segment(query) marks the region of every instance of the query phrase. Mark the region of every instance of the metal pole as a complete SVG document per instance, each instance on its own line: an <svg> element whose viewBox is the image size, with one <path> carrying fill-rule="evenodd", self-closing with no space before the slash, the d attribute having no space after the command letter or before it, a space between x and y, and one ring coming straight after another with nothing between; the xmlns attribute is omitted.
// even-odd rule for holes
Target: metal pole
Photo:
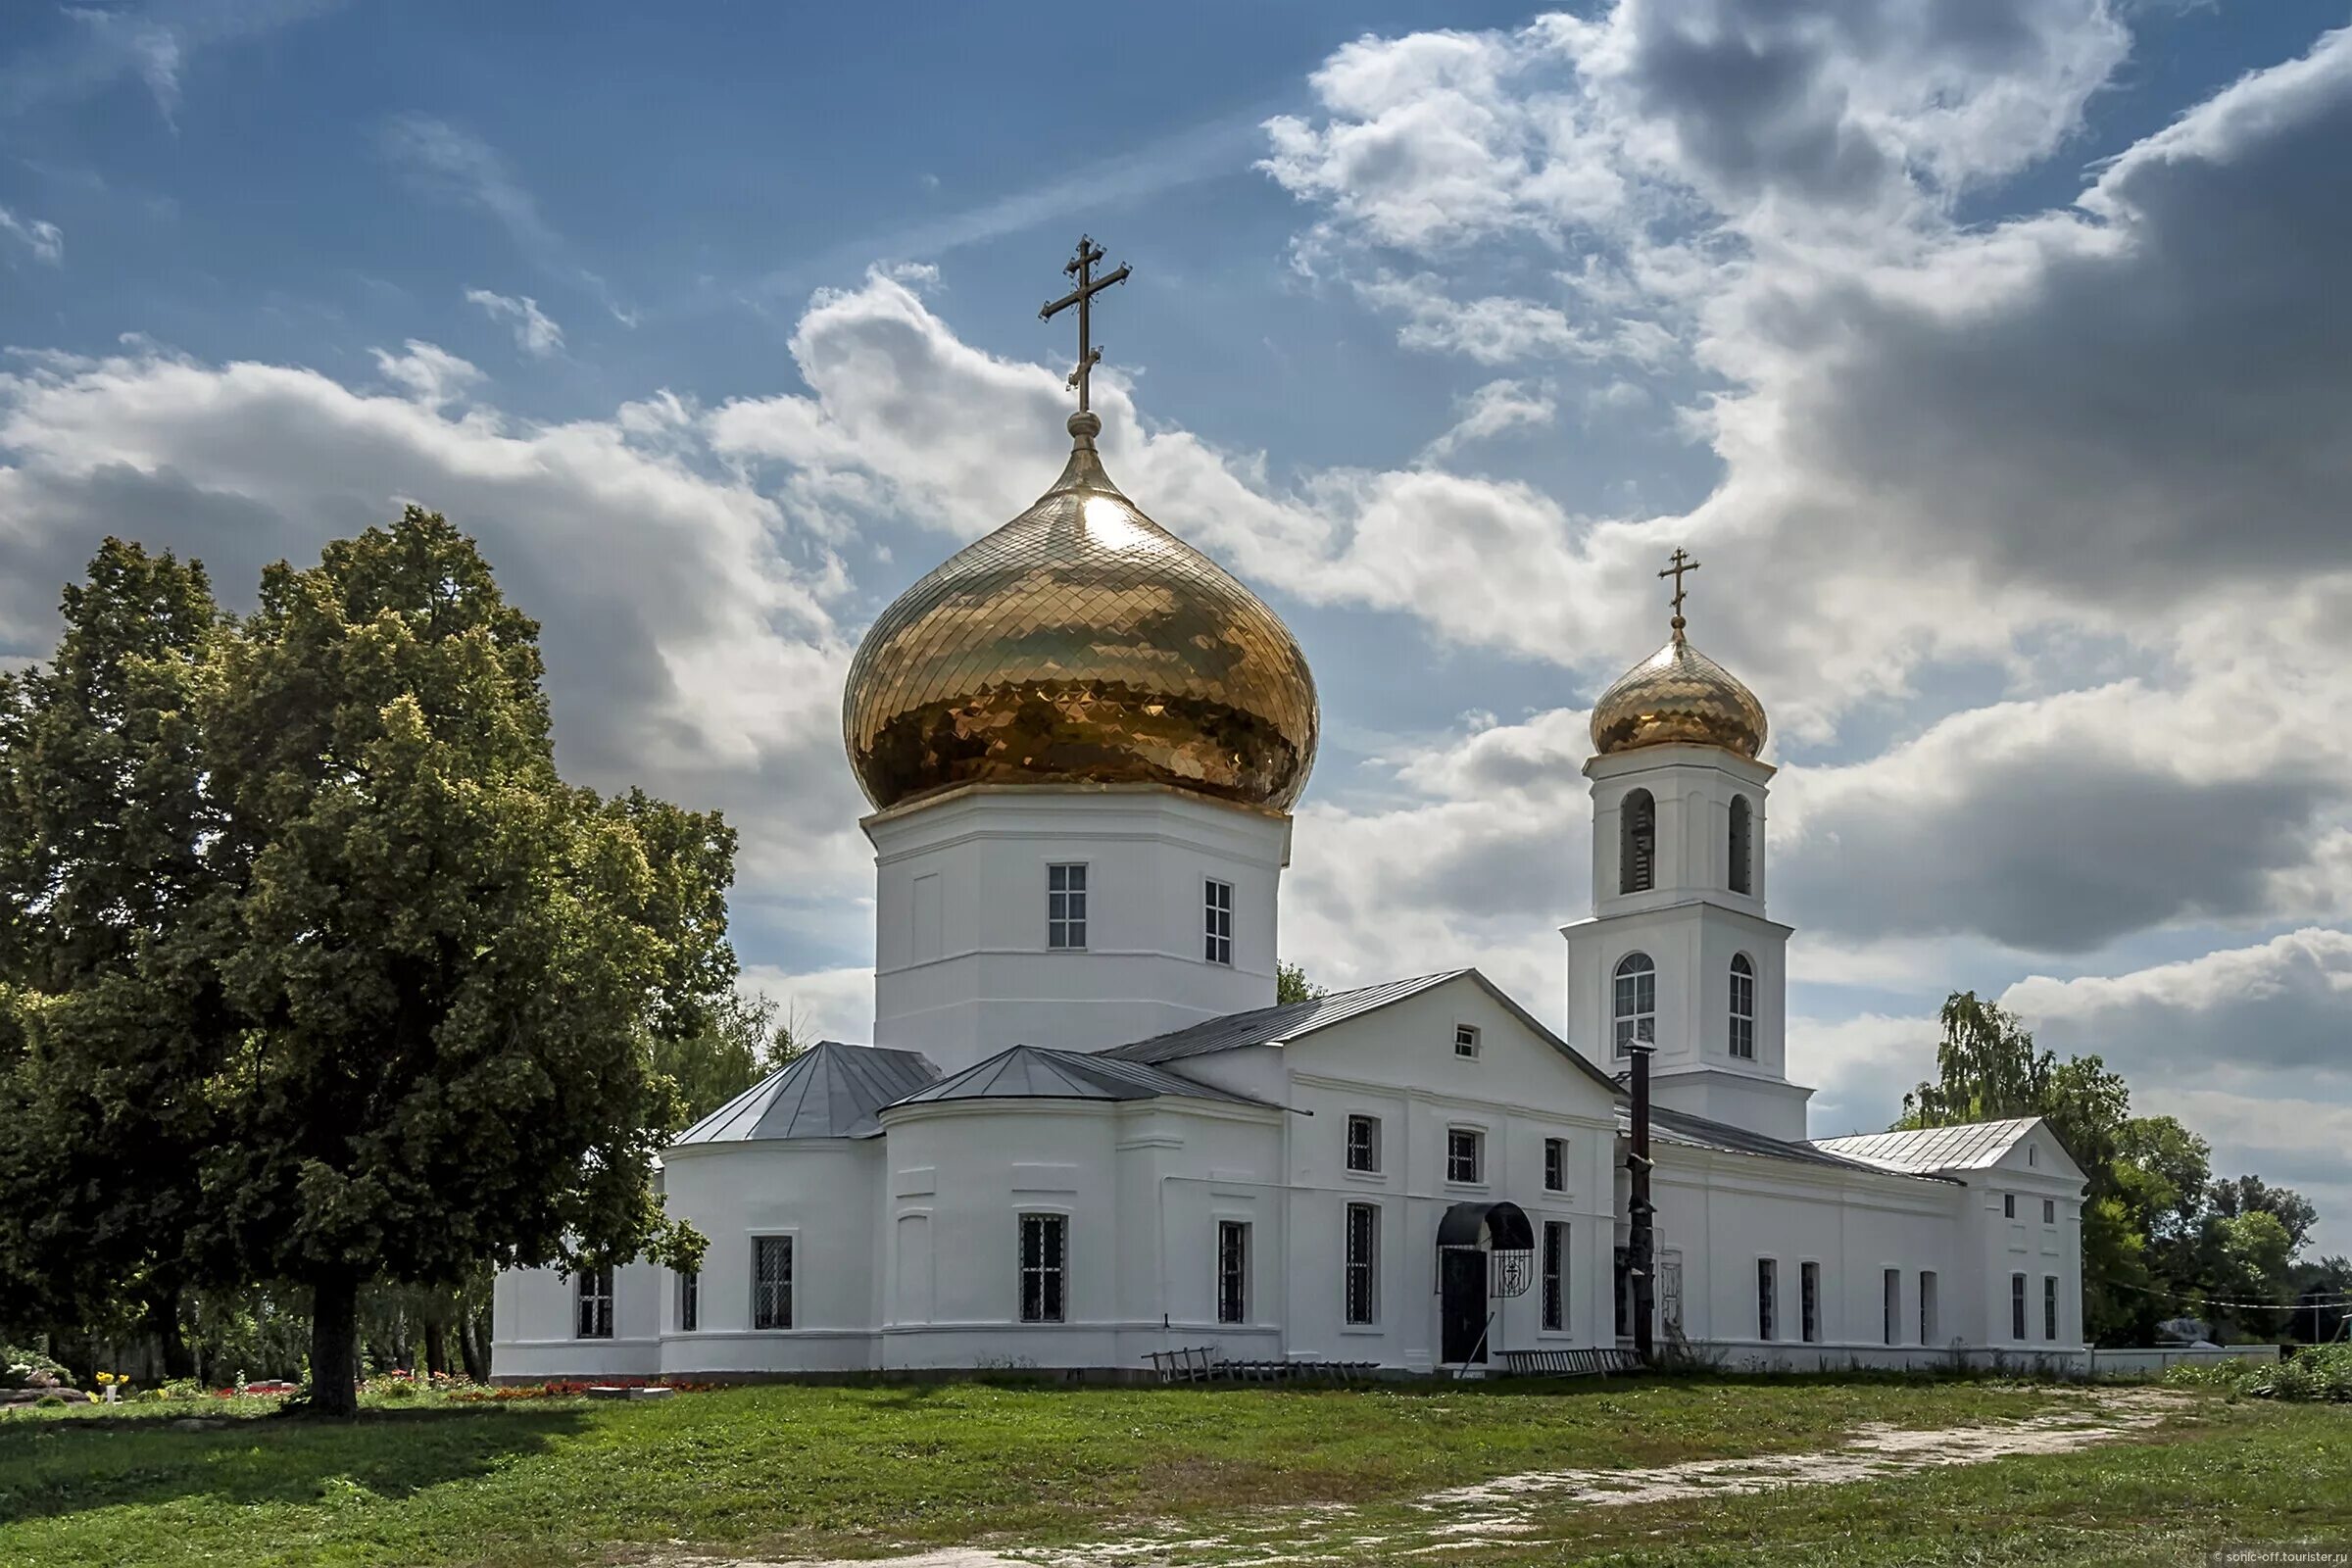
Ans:
<svg viewBox="0 0 2352 1568"><path fill-rule="evenodd" d="M1638 1043L1632 1046L1631 1078L1632 1102L1629 1155L1628 1264L1632 1294L1635 1345L1638 1357L1644 1366L1655 1365L1654 1317L1654 1237L1652 1224L1650 1136L1650 1046Z"/></svg>

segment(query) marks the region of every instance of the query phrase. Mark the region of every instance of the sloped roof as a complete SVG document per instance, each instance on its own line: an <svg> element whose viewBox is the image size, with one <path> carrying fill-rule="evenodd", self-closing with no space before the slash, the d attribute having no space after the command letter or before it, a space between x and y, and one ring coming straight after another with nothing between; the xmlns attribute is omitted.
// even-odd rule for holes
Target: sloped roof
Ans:
<svg viewBox="0 0 2352 1568"><path fill-rule="evenodd" d="M1813 1141L1817 1148L1881 1168L1915 1173L1984 1169L1998 1163L2040 1119L2026 1117L1951 1126L1847 1136Z"/></svg>
<svg viewBox="0 0 2352 1568"><path fill-rule="evenodd" d="M1288 1043L1454 980L1468 978L1530 1030L1603 1087L1617 1094L1621 1086L1565 1042L1476 968L1458 968L1328 995L1322 998L1211 1018L1179 1030L1103 1051L1097 1056L1154 1063L1275 1043Z"/></svg>
<svg viewBox="0 0 2352 1568"><path fill-rule="evenodd" d="M876 1114L880 1108L936 1081L938 1069L918 1053L822 1041L689 1128L671 1146L777 1139L870 1138L882 1132Z"/></svg>
<svg viewBox="0 0 2352 1568"><path fill-rule="evenodd" d="M1653 1103L1651 1110L1652 1141L1714 1151L1882 1174L1885 1169L1826 1151L1808 1143L1783 1140L1730 1124ZM1631 1132L1631 1108L1620 1104L1617 1122L1621 1133Z"/></svg>
<svg viewBox="0 0 2352 1568"><path fill-rule="evenodd" d="M1108 1058L1101 1054L1030 1046L1017 1046L901 1099L900 1104L935 1103L956 1101L1012 1099L1125 1101L1179 1096L1265 1107L1269 1102L1187 1079L1147 1063Z"/></svg>

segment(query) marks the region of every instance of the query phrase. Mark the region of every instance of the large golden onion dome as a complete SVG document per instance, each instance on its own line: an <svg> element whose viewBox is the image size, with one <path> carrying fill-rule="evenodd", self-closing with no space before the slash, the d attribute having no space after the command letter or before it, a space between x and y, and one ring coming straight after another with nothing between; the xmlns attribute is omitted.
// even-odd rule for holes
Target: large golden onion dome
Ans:
<svg viewBox="0 0 2352 1568"><path fill-rule="evenodd" d="M1671 574L1677 578L1670 642L1619 677L1602 695L1593 708L1589 731L1596 753L1603 756L1655 745L1691 744L1720 747L1751 760L1759 756L1769 733L1764 708L1750 690L1724 667L1689 644L1682 612L1682 574L1696 567L1679 549Z"/></svg>
<svg viewBox="0 0 2352 1568"><path fill-rule="evenodd" d="M848 674L844 708L845 742L864 792L878 808L963 783L1155 782L1274 809L1288 809L1303 789L1318 746L1319 712L1312 677L1296 640L1272 611L1220 566L1151 519L1109 481L1093 444L1101 419L1083 411L1068 421L1075 445L1062 475L1032 507L921 578L875 619Z"/></svg>

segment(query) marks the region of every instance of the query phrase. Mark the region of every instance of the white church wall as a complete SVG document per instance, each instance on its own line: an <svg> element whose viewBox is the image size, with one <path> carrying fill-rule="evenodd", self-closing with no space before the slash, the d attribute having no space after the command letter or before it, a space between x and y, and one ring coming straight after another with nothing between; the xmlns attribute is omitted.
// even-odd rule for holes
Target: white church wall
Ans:
<svg viewBox="0 0 2352 1568"><path fill-rule="evenodd" d="M1977 1261L1978 1283L1971 1303L1978 1343L2031 1352L2077 1348L2082 1344L2081 1201L2084 1183L2056 1138L2040 1127L2012 1148L1993 1168L1966 1173L1968 1196L1962 1215ZM2048 1335L2044 1304L2045 1279L2057 1279L2058 1323L2055 1339ZM2027 1282L2025 1334L2016 1333L2013 1277L2023 1274Z"/></svg>
<svg viewBox="0 0 2352 1568"><path fill-rule="evenodd" d="M865 820L877 852L876 1045L920 1051L949 1073L1016 1044L1094 1051L1274 1002L1279 880L1290 847L1288 817L1152 786L976 787ZM1086 866L1086 947L1056 951L1048 944L1048 866ZM1206 954L1206 882L1213 877L1232 887L1232 962L1211 962Z"/></svg>
<svg viewBox="0 0 2352 1568"><path fill-rule="evenodd" d="M609 1338L582 1338L577 1335L577 1278L548 1268L503 1270L494 1279L491 1370L495 1380L524 1382L551 1379L644 1379L660 1374L662 1293L666 1271L643 1261L614 1268L613 1334Z"/></svg>

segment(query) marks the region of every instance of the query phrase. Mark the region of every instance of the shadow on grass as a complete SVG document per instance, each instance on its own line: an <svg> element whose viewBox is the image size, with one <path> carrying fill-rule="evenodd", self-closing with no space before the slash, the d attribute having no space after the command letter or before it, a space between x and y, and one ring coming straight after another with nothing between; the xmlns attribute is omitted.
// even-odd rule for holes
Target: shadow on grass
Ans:
<svg viewBox="0 0 2352 1568"><path fill-rule="evenodd" d="M442 1408L368 1411L350 1423L258 1417L233 1419L200 1431L176 1429L158 1421L19 1420L0 1423L0 1523L68 1515L106 1507L151 1505L194 1496L241 1506L271 1504L300 1506L359 1499L364 1494L394 1500L444 1483L479 1477L583 1428L589 1417L579 1408Z"/></svg>

